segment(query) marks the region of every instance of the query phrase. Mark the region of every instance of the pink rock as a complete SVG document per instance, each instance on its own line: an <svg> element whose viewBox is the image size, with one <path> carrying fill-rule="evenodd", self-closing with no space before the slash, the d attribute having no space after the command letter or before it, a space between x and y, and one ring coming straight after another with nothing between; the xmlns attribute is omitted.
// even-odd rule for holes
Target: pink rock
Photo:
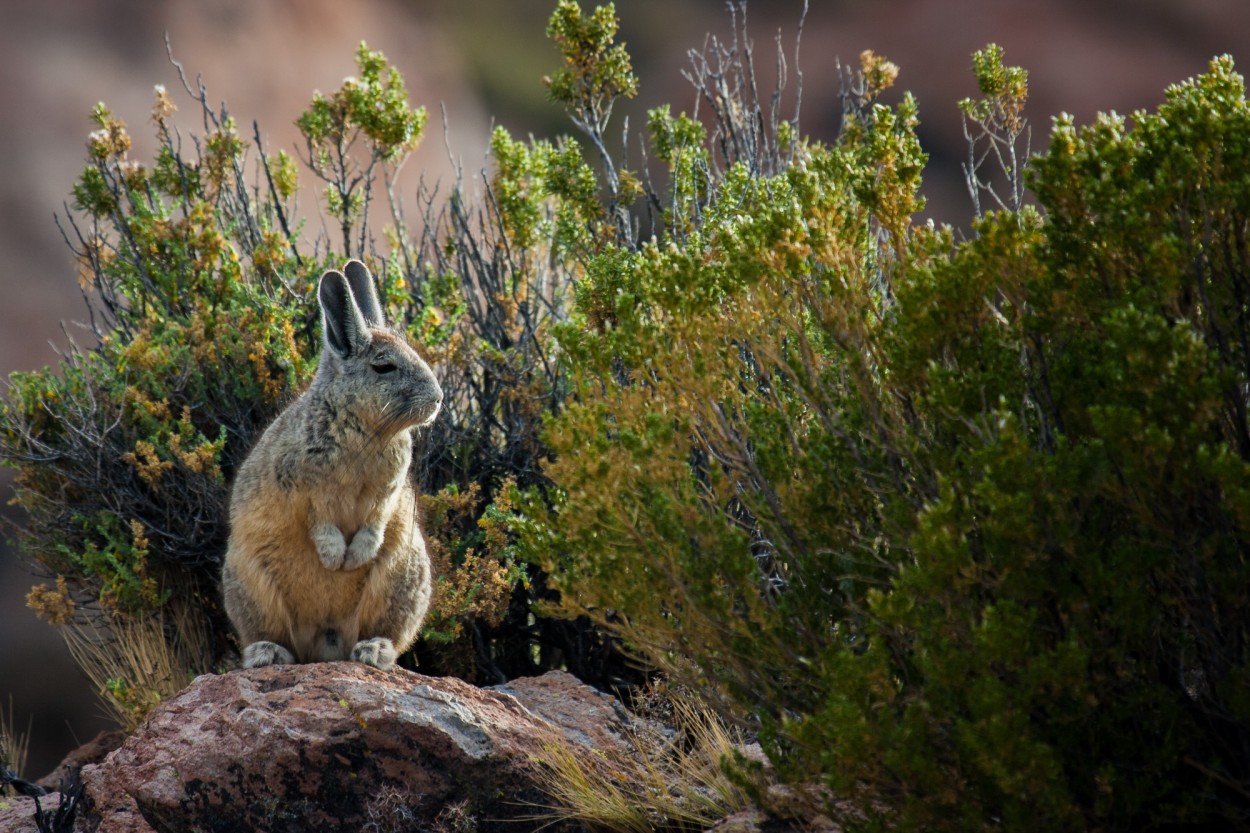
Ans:
<svg viewBox="0 0 1250 833"><path fill-rule="evenodd" d="M32 798L20 796L18 797L0 797L0 833L36 833L37 827L34 817L36 810L36 801ZM59 794L50 794L39 799L40 805L44 810L55 808L59 800Z"/></svg>
<svg viewBox="0 0 1250 833"><path fill-rule="evenodd" d="M401 670L382 672L352 662L255 669L198 678L182 693L153 712L142 727L102 764L83 770L92 809L77 829L145 832L129 810L131 801L155 831L316 830L413 829L449 823L448 812L475 821L478 830L538 828L545 797L537 785L534 759L552 739L564 735L590 758L612 743L628 749L621 731L630 717L611 699L558 672L493 689L480 689L453 678L431 678Z"/></svg>
<svg viewBox="0 0 1250 833"><path fill-rule="evenodd" d="M75 820L74 830L78 833L155 833L142 815L133 797L119 787L110 769L101 765L88 765L83 768L81 775L84 791L84 800Z"/></svg>

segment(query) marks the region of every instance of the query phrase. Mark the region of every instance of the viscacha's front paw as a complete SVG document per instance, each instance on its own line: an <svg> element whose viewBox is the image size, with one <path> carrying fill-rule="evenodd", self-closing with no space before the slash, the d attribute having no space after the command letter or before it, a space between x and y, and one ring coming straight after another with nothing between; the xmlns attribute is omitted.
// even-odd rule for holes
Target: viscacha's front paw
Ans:
<svg viewBox="0 0 1250 833"><path fill-rule="evenodd" d="M337 570L342 567L347 548L344 536L338 528L331 524L319 524L312 529L311 537L321 562L326 569Z"/></svg>
<svg viewBox="0 0 1250 833"><path fill-rule="evenodd" d="M366 526L357 531L347 549L342 566L343 570L352 570L373 560L377 555L382 543L382 535L375 528Z"/></svg>

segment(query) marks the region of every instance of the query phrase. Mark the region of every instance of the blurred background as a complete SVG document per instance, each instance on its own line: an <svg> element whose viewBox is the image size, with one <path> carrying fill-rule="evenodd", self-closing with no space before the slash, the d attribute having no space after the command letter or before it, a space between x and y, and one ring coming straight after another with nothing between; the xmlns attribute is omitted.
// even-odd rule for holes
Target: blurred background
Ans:
<svg viewBox="0 0 1250 833"><path fill-rule="evenodd" d="M268 152L299 150L294 122L317 88L329 93L354 71L353 52L361 40L384 52L405 77L411 101L430 110L425 142L404 169L411 189L419 176L446 179L460 163L468 176L481 170L491 123L501 124L519 136L551 137L571 130L559 109L547 102L540 78L555 68L558 56L543 34L555 0L351 0L4 0L0 13L0 209L0 377L54 363L67 338L90 339L74 323L86 317L73 260L55 225L84 162L89 111L100 100L127 122L136 141L131 157L149 162L153 143L148 124L154 84L166 85L181 110L176 120L184 132L201 129L198 107L184 92L166 53L165 35L191 83L202 77L211 103L225 102L250 142L255 119ZM1210 57L1227 51L1244 60L1250 46L1250 3L1242 0L810 0L797 68L803 72L802 129L808 135L832 140L839 124L837 61L856 67L860 51L870 48L901 66L893 101L907 89L920 100L921 142L931 157L925 177L926 216L966 228L971 209L958 166L966 151L956 101L977 93L969 55L991 41L1006 47L1006 62L1029 69L1034 151L1045 149L1052 115L1067 111L1084 124L1099 111L1128 112L1157 105L1167 85L1203 72ZM108 725L89 685L77 672L57 632L24 608L25 593L38 579L16 553L0 543L0 715L11 709L17 730L31 730L26 776L41 777L67 752ZM733 35L724 0L617 0L622 33L640 81L640 97L617 110L638 132L647 109L662 103L689 110L695 98L681 71L709 33L727 40ZM791 72L782 116L789 117L794 88L794 43L803 0L754 0L746 10L762 85L771 90L778 35ZM6 523L21 522L9 506L11 476L0 471L0 510ZM305 190L303 215L316 215L312 190Z"/></svg>

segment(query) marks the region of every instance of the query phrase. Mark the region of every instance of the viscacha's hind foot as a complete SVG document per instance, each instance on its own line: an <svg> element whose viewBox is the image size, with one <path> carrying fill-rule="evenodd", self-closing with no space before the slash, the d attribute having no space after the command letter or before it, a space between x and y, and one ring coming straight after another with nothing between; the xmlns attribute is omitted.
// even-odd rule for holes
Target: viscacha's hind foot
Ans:
<svg viewBox="0 0 1250 833"><path fill-rule="evenodd" d="M291 651L279 644L268 641L257 641L245 647L242 653L242 667L246 669L275 665L293 664L297 661Z"/></svg>
<svg viewBox="0 0 1250 833"><path fill-rule="evenodd" d="M375 637L370 639L362 640L356 643L351 652L351 659L385 671L393 668L396 662L398 654L391 640L384 637Z"/></svg>

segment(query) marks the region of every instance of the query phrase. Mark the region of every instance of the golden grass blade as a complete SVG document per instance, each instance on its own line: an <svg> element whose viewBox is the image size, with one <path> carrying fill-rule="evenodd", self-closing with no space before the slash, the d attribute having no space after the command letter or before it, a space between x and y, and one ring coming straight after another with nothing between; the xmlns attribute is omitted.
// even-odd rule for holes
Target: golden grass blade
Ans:
<svg viewBox="0 0 1250 833"><path fill-rule="evenodd" d="M170 606L146 617L115 615L78 616L62 627L62 633L73 658L98 692L109 714L128 732L133 731L151 708L180 691L198 674L211 670L211 653L206 624L185 605Z"/></svg>
<svg viewBox="0 0 1250 833"><path fill-rule="evenodd" d="M743 739L695 697L669 695L676 730L670 737L646 728L630 732L628 750L595 750L591 758L563 736L552 739L536 762L539 766L541 786L551 801L540 818L551 823L576 822L594 830L618 833L649 833L658 829L702 830L750 804L744 790L727 775L723 766L743 744Z"/></svg>

